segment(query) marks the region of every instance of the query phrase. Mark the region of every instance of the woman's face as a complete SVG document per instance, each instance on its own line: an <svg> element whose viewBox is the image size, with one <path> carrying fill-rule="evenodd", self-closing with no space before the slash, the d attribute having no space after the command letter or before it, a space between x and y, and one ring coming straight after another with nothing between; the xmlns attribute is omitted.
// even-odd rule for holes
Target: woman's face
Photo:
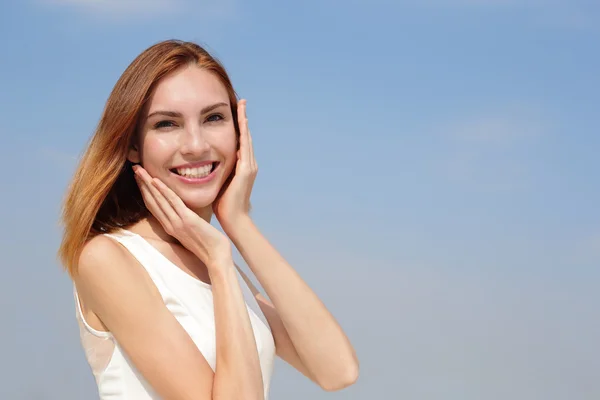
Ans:
<svg viewBox="0 0 600 400"><path fill-rule="evenodd" d="M190 209L197 211L212 204L235 165L237 158L237 141L228 93L224 85L211 73L196 66L189 66L175 72L160 81L144 110L138 135L139 139L136 148L131 150L128 159L133 162L141 164L150 176L158 178L174 191Z"/></svg>

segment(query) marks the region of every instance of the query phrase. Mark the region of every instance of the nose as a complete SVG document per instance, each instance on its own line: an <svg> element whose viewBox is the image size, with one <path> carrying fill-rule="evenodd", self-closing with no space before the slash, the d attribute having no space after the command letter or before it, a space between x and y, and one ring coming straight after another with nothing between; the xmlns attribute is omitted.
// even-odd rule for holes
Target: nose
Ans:
<svg viewBox="0 0 600 400"><path fill-rule="evenodd" d="M199 155L209 150L210 146L205 137L201 129L197 124L192 125L188 125L182 132L180 143L180 150L182 154Z"/></svg>

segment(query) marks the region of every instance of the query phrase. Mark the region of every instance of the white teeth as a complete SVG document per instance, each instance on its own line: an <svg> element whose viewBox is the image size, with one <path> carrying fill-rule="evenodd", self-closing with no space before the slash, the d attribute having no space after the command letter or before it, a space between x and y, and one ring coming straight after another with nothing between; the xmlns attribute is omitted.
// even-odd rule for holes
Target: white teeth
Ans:
<svg viewBox="0 0 600 400"><path fill-rule="evenodd" d="M190 178L201 178L205 177L209 175L212 169L212 164L208 164L202 167L192 168L177 168L177 173L182 176Z"/></svg>

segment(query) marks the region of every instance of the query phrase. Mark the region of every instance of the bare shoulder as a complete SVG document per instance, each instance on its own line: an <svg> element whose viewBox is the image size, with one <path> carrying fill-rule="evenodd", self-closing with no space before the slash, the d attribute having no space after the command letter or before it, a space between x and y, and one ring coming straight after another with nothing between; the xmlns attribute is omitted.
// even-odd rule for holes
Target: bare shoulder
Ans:
<svg viewBox="0 0 600 400"><path fill-rule="evenodd" d="M99 234L94 237L86 242L81 253L79 261L81 264L82 260L85 264L86 263L102 255L102 252L108 252L113 254L118 253L119 245L115 240L110 238L105 235Z"/></svg>
<svg viewBox="0 0 600 400"><path fill-rule="evenodd" d="M135 261L125 248L115 240L104 235L97 235L91 239L84 245L78 260L78 277L84 280L91 278L100 278L106 274L109 274L109 278L112 273L126 274L131 273L135 273L136 268L123 268L123 263L127 264Z"/></svg>
<svg viewBox="0 0 600 400"><path fill-rule="evenodd" d="M137 300L141 302L155 302L157 306L161 303L160 294L143 268L131 254L117 241L104 235L98 235L91 239L85 244L79 257L77 272L73 278L85 317L90 325L99 330L111 330L107 324L107 320L113 320L117 317L124 317L130 311L130 307L124 308L122 304L124 298L129 298L133 301Z"/></svg>
<svg viewBox="0 0 600 400"><path fill-rule="evenodd" d="M105 308L97 301L108 302L116 296L127 294L149 295L153 297L160 297L146 272L133 256L120 244L115 240L104 235L97 235L85 244L79 258L77 274L74 278L79 294L86 304L96 313L100 312L99 308Z"/></svg>
<svg viewBox="0 0 600 400"><path fill-rule="evenodd" d="M159 292L144 267L120 244L111 238L102 235L93 238L85 245L80 256L78 273L74 279L80 297L112 334L142 374L163 398L179 399L198 398L208 398L212 387L213 371L187 333L166 307Z"/></svg>
<svg viewBox="0 0 600 400"><path fill-rule="evenodd" d="M78 272L76 278L76 283L88 284L95 283L100 283L116 279L127 282L128 278L138 278L142 275L143 269L138 264L136 259L120 244L115 240L104 235L97 235L85 244L79 257L78 268Z"/></svg>

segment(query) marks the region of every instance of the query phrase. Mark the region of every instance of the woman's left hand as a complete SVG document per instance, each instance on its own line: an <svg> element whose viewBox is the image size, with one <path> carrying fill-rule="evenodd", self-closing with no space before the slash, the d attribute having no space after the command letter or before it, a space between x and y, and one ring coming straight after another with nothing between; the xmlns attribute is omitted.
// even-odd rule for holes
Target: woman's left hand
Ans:
<svg viewBox="0 0 600 400"><path fill-rule="evenodd" d="M240 100L237 107L238 117L238 123L240 132L238 156L234 174L231 180L226 182L221 194L213 204L213 210L220 224L226 233L231 229L238 224L239 221L249 215L251 193L258 169L254 156L251 136L248 127L248 121L246 113L246 100Z"/></svg>

